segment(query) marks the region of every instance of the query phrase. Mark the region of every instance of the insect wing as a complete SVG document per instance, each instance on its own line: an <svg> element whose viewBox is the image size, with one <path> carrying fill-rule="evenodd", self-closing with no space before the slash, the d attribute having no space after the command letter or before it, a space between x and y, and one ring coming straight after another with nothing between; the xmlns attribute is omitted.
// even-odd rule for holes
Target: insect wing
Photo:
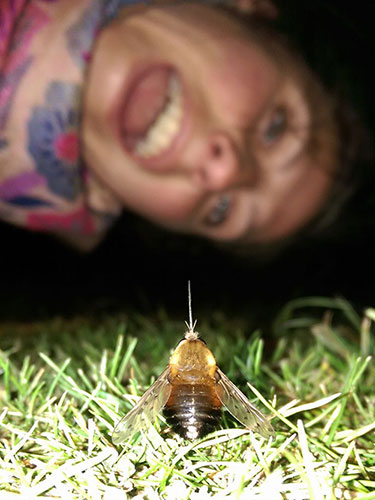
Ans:
<svg viewBox="0 0 375 500"><path fill-rule="evenodd" d="M170 370L168 366L150 388L144 394L133 408L122 418L113 431L112 440L115 445L119 444L130 438L138 431L142 428L146 428L156 417L159 412L165 405L169 397L171 390L171 386L169 382L169 376Z"/></svg>
<svg viewBox="0 0 375 500"><path fill-rule="evenodd" d="M274 432L271 425L266 418L247 398L223 372L218 367L216 373L218 378L216 388L217 395L222 403L232 415L234 417L247 428L252 429L266 437Z"/></svg>

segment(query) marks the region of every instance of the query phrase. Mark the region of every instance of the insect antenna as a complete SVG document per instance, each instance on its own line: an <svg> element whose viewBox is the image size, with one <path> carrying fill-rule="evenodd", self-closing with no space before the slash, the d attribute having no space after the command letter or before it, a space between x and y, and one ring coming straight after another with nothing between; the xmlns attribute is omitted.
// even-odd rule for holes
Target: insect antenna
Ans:
<svg viewBox="0 0 375 500"><path fill-rule="evenodd" d="M185 321L185 323L188 329L185 333L185 339L190 340L194 340L198 338L199 336L198 332L195 331L195 327L197 323L197 319L196 321L195 319L194 324L192 318L191 291L190 280L188 280L188 299L189 319L189 323Z"/></svg>

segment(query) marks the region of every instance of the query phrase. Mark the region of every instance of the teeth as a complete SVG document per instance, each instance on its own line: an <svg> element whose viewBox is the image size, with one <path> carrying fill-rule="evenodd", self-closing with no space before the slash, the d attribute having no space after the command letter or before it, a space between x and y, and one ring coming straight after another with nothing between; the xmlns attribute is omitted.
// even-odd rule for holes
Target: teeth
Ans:
<svg viewBox="0 0 375 500"><path fill-rule="evenodd" d="M168 147L179 130L180 129L183 113L181 90L180 85L176 77L172 75L169 82L167 100L166 104L153 123L143 138L137 142L134 150L137 155L145 157L149 157L159 154Z"/></svg>

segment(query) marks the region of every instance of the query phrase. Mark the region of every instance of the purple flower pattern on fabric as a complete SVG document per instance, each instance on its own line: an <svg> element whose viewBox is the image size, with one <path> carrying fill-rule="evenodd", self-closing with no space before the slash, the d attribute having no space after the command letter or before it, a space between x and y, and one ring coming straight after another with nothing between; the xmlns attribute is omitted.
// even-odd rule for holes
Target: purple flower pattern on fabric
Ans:
<svg viewBox="0 0 375 500"><path fill-rule="evenodd" d="M36 171L45 178L49 189L55 194L69 200L74 200L82 189L82 183L79 159L79 141L78 134L80 115L78 111L80 106L80 87L74 84L61 82L52 82L47 90L45 106L34 108L27 126L28 130L28 149L35 162Z"/></svg>
<svg viewBox="0 0 375 500"><path fill-rule="evenodd" d="M68 49L73 59L80 68L84 68L87 63L90 59L93 42L97 34L104 24L114 17L122 7L129 6L133 4L140 3L140 0L93 0L89 7L84 11L76 23L72 25L70 29L66 33ZM142 0L141 3L148 3L152 0Z"/></svg>
<svg viewBox="0 0 375 500"><path fill-rule="evenodd" d="M29 52L29 48L34 36L49 20L49 18L37 4L33 2L29 2L24 11L17 22L15 34L14 35L9 46L9 53L10 57L7 63L8 69L11 69L20 64L28 53Z"/></svg>
<svg viewBox="0 0 375 500"><path fill-rule="evenodd" d="M8 51L8 47L16 20L19 18L20 14L24 8L27 0L1 0L0 5L0 68L3 64L4 58Z"/></svg>
<svg viewBox="0 0 375 500"><path fill-rule="evenodd" d="M32 58L29 54L29 48L34 36L48 21L48 17L35 3L29 3L20 17L16 25L15 34L9 44L8 49L9 53L0 72L0 132L4 129L19 85L32 62ZM0 138L0 150L8 146L8 139L4 136ZM4 15L4 23L11 24L12 16L12 12L7 11L7 21ZM18 7L14 5L14 13L16 13L18 8L22 7L25 2L19 1L17 3ZM10 31L10 26L3 27L4 31L3 36L6 36L6 30ZM11 4L9 4L7 9L11 9Z"/></svg>
<svg viewBox="0 0 375 500"><path fill-rule="evenodd" d="M30 207L50 206L51 204L47 201L29 194L35 187L45 186L46 182L45 178L41 176L36 172L29 171L7 179L0 184L0 199L6 201L8 204L25 208Z"/></svg>
<svg viewBox="0 0 375 500"><path fill-rule="evenodd" d="M105 7L104 12L103 24L108 22L117 16L119 12L122 8L136 4L152 4L152 0L104 0Z"/></svg>
<svg viewBox="0 0 375 500"><path fill-rule="evenodd" d="M76 23L72 25L70 29L66 33L68 49L78 67L84 68L87 63L90 59L93 41L97 33L100 26L103 14L103 0L94 0L92 4L83 13Z"/></svg>
<svg viewBox="0 0 375 500"><path fill-rule="evenodd" d="M54 81L52 73L49 79L53 81L47 89L44 103L39 103L27 111L28 120L24 125L27 136L25 145L22 138L22 148L26 147L32 160L26 165L16 165L15 172L0 182L0 194L2 218L23 225L32 230L86 234L101 233L114 221L113 212L94 211L85 193L93 189L85 179L85 167L80 159L79 140L81 87L67 82ZM0 0L0 12L4 2L22 4L22 9L12 14L12 20L17 19L11 34L7 30L7 38L3 45L4 49L0 54L6 55L0 62L0 119L6 130L6 123L20 83L34 62L30 47L35 35L49 20L48 14L41 8L43 3L61 1L61 5L66 0ZM80 5L80 11L84 12L66 34L66 47L79 69L83 74L90 58L95 38L103 26L118 15L122 8L134 4L147 4L153 0L88 0ZM0 149L6 147L11 138L0 134Z"/></svg>
<svg viewBox="0 0 375 500"><path fill-rule="evenodd" d="M9 73L1 74L0 72L0 84L1 88L0 93L0 131L4 128L7 121L14 97L19 84L23 76L27 70L31 62L31 57L29 57L23 61L11 71Z"/></svg>
<svg viewBox="0 0 375 500"><path fill-rule="evenodd" d="M8 178L0 183L0 198L5 200L9 199L23 195L31 190L36 187L45 185L45 179L37 173L33 171L29 171L31 172L26 172L13 177Z"/></svg>

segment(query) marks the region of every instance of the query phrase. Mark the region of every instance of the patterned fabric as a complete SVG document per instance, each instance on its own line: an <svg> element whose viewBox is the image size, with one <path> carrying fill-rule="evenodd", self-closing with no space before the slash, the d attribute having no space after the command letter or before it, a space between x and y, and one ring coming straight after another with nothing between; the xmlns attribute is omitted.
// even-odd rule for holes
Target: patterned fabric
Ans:
<svg viewBox="0 0 375 500"><path fill-rule="evenodd" d="M120 211L120 205L116 198L106 190L85 166L81 160L79 135L80 129L82 84L72 83L59 73L45 75L45 94L36 98L30 97L30 106L25 111L17 101L22 85L26 85L37 59L32 45L54 21L55 3L59 8L67 0L1 0L0 7L0 219L34 230L53 232L74 241L74 235L80 238L103 235ZM57 58L69 56L71 67L67 67L67 75L73 74L78 68L83 77L95 37L103 24L123 2L100 0L78 0L76 17L65 34Z"/></svg>
<svg viewBox="0 0 375 500"><path fill-rule="evenodd" d="M1 0L0 7L0 68L1 68L4 57L7 52L8 47L12 34L14 25L27 0Z"/></svg>

